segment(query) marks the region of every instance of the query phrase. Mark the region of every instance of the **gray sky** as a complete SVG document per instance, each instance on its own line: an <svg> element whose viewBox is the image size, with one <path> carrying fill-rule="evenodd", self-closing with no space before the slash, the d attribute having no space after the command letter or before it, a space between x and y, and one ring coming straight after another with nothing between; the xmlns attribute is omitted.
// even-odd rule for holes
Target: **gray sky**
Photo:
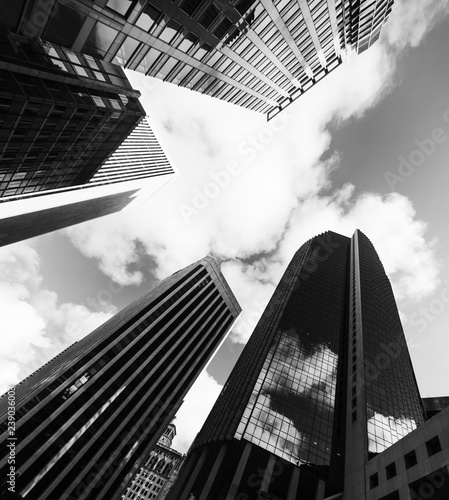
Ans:
<svg viewBox="0 0 449 500"><path fill-rule="evenodd" d="M395 2L392 16L379 42L359 57L354 56L267 125L264 117L224 102L129 72L131 83L142 92L141 102L179 175L138 210L113 215L55 233L0 249L0 313L10 341L2 346L0 376L3 387L15 383L77 339L84 336L159 280L211 252L221 263L222 269L244 311L223 347L191 391L177 418L178 436L174 445L184 452L201 425L294 251L307 239L328 229L350 236L357 226L372 240L392 281L422 396L449 395L449 368L446 361L449 344L447 333L449 290L446 181L449 149L449 71L449 6L441 1ZM398 171L402 156L409 164ZM425 152L418 152L417 140Z"/></svg>

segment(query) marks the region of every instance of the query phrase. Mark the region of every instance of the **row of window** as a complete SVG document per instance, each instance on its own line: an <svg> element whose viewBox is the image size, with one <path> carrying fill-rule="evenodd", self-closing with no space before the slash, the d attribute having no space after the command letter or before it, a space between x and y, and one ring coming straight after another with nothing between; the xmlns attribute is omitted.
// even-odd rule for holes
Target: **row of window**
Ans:
<svg viewBox="0 0 449 500"><path fill-rule="evenodd" d="M443 450L438 436L435 437L425 442L428 458ZM410 451L410 452L403 456L404 463L407 470L414 466L418 463L416 454L415 450ZM385 467L385 471L386 479L389 480L396 477L397 473L396 462L392 462ZM369 479L370 489L376 488L379 484L379 476L377 471L376 473L372 474Z"/></svg>

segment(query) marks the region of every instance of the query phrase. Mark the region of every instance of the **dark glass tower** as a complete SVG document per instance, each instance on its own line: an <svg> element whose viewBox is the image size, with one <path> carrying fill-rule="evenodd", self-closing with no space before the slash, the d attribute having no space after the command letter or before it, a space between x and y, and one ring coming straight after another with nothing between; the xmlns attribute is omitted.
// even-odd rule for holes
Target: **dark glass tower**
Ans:
<svg viewBox="0 0 449 500"><path fill-rule="evenodd" d="M1 24L0 37L0 202L47 191L67 188L88 183L101 166L145 117L145 111L139 101L140 92L132 88L122 68L74 52L35 38L19 40Z"/></svg>
<svg viewBox="0 0 449 500"><path fill-rule="evenodd" d="M0 7L0 12L11 29L23 36L38 36L66 47L161 79L266 114L269 119L278 113L339 65L348 49L361 53L377 40L392 8L393 0L374 1L324 0L303 1L293 0L159 0L73 0L69 3L57 0L43 4L40 0L5 1Z"/></svg>
<svg viewBox="0 0 449 500"><path fill-rule="evenodd" d="M357 230L351 239L332 232L326 232L306 242L294 256L203 427L195 439L177 482L168 496L169 500L187 500L192 493L197 500L237 500L250 499L317 500L344 492L346 500L365 493L365 465L370 459L425 421L418 390L391 286L376 252L367 237Z"/></svg>
<svg viewBox="0 0 449 500"><path fill-rule="evenodd" d="M141 298L128 306L85 338L74 344L16 386L15 441L7 432L7 394L0 399L1 478L4 482L9 469L6 443L15 442L16 492L31 500L45 499L112 500L120 498L123 488L132 477L173 418L187 392L221 342L239 314L240 308L214 260L208 256L169 277ZM0 493L6 493L6 485L2 483Z"/></svg>

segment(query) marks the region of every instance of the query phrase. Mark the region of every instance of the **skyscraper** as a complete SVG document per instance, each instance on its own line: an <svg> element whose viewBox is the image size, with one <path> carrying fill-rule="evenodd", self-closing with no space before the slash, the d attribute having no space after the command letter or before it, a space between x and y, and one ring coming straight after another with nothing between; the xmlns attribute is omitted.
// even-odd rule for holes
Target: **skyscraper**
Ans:
<svg viewBox="0 0 449 500"><path fill-rule="evenodd" d="M88 3L81 0L72 0L70 4L57 0L43 4L38 0L27 0L15 3L10 0L1 6L6 13L5 21L12 30L24 36L38 36L76 51L90 55L266 114L270 119L339 65L346 50L351 49L360 54L379 38L381 30L391 10L393 0L378 1L318 0L177 0L170 2L159 0L97 0Z"/></svg>
<svg viewBox="0 0 449 500"><path fill-rule="evenodd" d="M150 127L145 116L123 142L107 160L97 166L97 170L85 183L66 187L7 197L0 200L0 246L6 245L117 212L140 205L175 177L175 172Z"/></svg>
<svg viewBox="0 0 449 500"><path fill-rule="evenodd" d="M8 403L7 393L0 398L1 494L6 491L5 479L9 468L6 443L14 442L16 492L29 499L115 500L121 497L121 484L127 484L173 418L185 395L229 330L240 312L240 308L214 260L207 257L170 276L87 336L74 344L16 386L15 435L17 439L12 441L7 429Z"/></svg>
<svg viewBox="0 0 449 500"><path fill-rule="evenodd" d="M132 88L122 68L35 38L18 38L6 29L0 31L0 74L2 81L0 102L0 245L5 245L121 210L135 200L137 193L145 187L146 198L158 190L174 176L174 171L150 127L138 98L141 94Z"/></svg>
<svg viewBox="0 0 449 500"><path fill-rule="evenodd" d="M365 498L365 467L368 461L419 426L425 419L420 397L391 286L374 247L365 235L357 230L351 239L332 232L327 232L309 240L295 254L205 423L194 442L168 500L186 500L191 494L198 500L239 500L248 499L317 500L344 492L344 499Z"/></svg>
<svg viewBox="0 0 449 500"><path fill-rule="evenodd" d="M139 101L140 92L132 88L122 68L62 48L57 45L34 38L18 40L3 25L0 34L0 75L2 79L0 107L0 198L2 202L12 200L14 196L31 197L37 193L87 184L103 163L123 142L145 116L145 111Z"/></svg>

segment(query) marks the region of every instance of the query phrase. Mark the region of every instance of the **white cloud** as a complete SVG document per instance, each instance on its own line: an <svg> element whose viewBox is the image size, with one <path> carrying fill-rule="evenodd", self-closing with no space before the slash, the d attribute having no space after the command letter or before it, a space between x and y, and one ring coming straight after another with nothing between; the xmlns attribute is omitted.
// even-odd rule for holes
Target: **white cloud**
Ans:
<svg viewBox="0 0 449 500"><path fill-rule="evenodd" d="M385 450L387 447L385 443L393 444L398 441L404 436L408 434L417 427L416 422L412 419L407 417L395 418L389 415L387 416L380 413L374 412L374 415L367 420L368 442L369 440L368 447L370 452L379 453Z"/></svg>
<svg viewBox="0 0 449 500"><path fill-rule="evenodd" d="M157 84L141 75L132 76L133 85L142 90L142 102L151 115L157 135L162 138L170 157L181 174L140 209L100 219L67 230L67 234L84 255L98 259L101 270L119 284L141 283L142 275L137 271L129 271L129 264L140 259L136 239L157 262L157 277L162 278L211 252L225 260L222 269L244 309L242 318L234 328L233 337L238 343L246 340L287 264L299 246L310 237L328 229L350 236L357 226L370 238L378 251L398 297L403 300L416 300L433 291L438 281L438 267L433 250L434 242L426 240L426 225L417 219L411 201L398 194L357 193L349 184L331 192L330 172L340 166L338 152L329 151L331 140L329 125L361 117L389 92L393 85L396 59L405 48L417 46L436 22L448 9L442 2L396 2L384 38L359 57L349 56L347 63L330 74L273 122L280 131L273 130L259 115L169 84ZM203 373L177 418L179 448L185 449L200 426L219 390L219 385ZM47 298L53 305L48 313L42 304L29 312L63 329L66 337L74 338L81 334L74 326L80 316L89 325L103 319L73 305L57 306L50 293ZM207 196L213 177L225 171L230 162L236 162L242 168L214 195ZM33 338L37 346L46 339L42 328L37 326ZM181 209L188 205L198 212L187 220ZM23 289L17 289L18 300L26 301ZM320 158L327 151L331 159L324 161Z"/></svg>
<svg viewBox="0 0 449 500"><path fill-rule="evenodd" d="M404 49L408 46L413 47L417 47L422 41L425 36L438 22L443 20L449 13L449 5L446 1L424 0L417 2L409 0L395 0L392 14L388 22L385 27L385 36L391 46L399 51Z"/></svg>
<svg viewBox="0 0 449 500"><path fill-rule="evenodd" d="M43 288L38 254L32 246L23 243L0 248L0 315L4 339L0 348L0 394L6 391L8 387L17 383L78 339L84 336L108 318L111 314L90 311L84 306L66 303L58 304L56 293Z"/></svg>
<svg viewBox="0 0 449 500"><path fill-rule="evenodd" d="M181 407L178 411L174 423L176 425L177 433L172 445L173 448L185 454L202 425L210 411L222 388L213 378L204 371L200 375L193 385L186 397Z"/></svg>

